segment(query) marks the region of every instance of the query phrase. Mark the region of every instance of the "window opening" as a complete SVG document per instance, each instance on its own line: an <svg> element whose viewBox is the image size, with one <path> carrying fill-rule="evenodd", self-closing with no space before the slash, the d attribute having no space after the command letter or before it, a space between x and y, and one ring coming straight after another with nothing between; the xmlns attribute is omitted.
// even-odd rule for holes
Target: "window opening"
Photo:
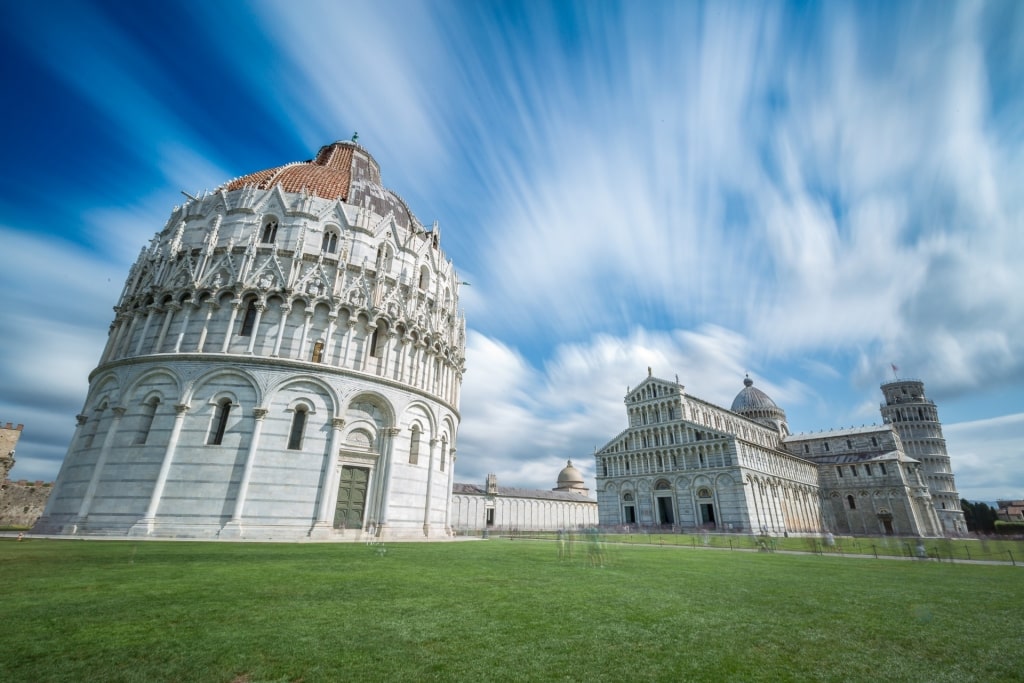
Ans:
<svg viewBox="0 0 1024 683"><path fill-rule="evenodd" d="M849 509L853 510L856 509L855 499L853 495L852 494L847 496L848 506L849 504Z"/></svg>
<svg viewBox="0 0 1024 683"><path fill-rule="evenodd" d="M215 411L213 424L208 441L208 445L221 445L225 434L231 407L231 403L230 399L223 399L217 406Z"/></svg>
<svg viewBox="0 0 1024 683"><path fill-rule="evenodd" d="M143 404L143 410L140 422L140 428L135 443L138 445L144 445L148 438L159 402L158 398L154 397L150 401Z"/></svg>
<svg viewBox="0 0 1024 683"><path fill-rule="evenodd" d="M276 242L276 238L278 227L278 223L276 219L270 219L265 225L263 230L261 242L265 244L272 244Z"/></svg>
<svg viewBox="0 0 1024 683"><path fill-rule="evenodd" d="M371 336L370 349L370 357L379 357L380 353L379 345L380 345L380 327L375 327Z"/></svg>
<svg viewBox="0 0 1024 683"><path fill-rule="evenodd" d="M257 311L256 302L255 300L251 300L247 307L240 332L239 331L240 336L251 336L254 328Z"/></svg>
<svg viewBox="0 0 1024 683"><path fill-rule="evenodd" d="M307 410L304 406L300 406L295 409L290 430L287 449L292 450L301 450L304 432L307 416Z"/></svg>
<svg viewBox="0 0 1024 683"><path fill-rule="evenodd" d="M325 253L333 254L337 252L338 236L335 232L325 232L323 236L322 247L322 251Z"/></svg>
<svg viewBox="0 0 1024 683"><path fill-rule="evenodd" d="M324 342L318 340L313 346L311 358L312 362L317 363L321 363L323 358Z"/></svg>
<svg viewBox="0 0 1024 683"><path fill-rule="evenodd" d="M420 446L420 429L418 425L413 425L411 429L410 445L408 463L414 465L418 464L418 458Z"/></svg>

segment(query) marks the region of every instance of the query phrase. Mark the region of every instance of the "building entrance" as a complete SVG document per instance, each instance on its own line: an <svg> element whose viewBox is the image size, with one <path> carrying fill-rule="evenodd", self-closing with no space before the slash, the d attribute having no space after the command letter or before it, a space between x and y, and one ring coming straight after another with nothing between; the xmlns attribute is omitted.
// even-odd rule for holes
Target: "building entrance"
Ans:
<svg viewBox="0 0 1024 683"><path fill-rule="evenodd" d="M667 496L657 498L658 515L660 524L665 525L671 525L675 523L673 511L672 498Z"/></svg>
<svg viewBox="0 0 1024 683"><path fill-rule="evenodd" d="M709 526L714 527L716 523L714 508L713 504L709 503L700 503L701 522L702 526Z"/></svg>
<svg viewBox="0 0 1024 683"><path fill-rule="evenodd" d="M624 524L635 524L636 522L635 507L632 505L624 505L623 510Z"/></svg>
<svg viewBox="0 0 1024 683"><path fill-rule="evenodd" d="M334 528L345 529L357 529L362 528L369 472L369 468L343 466L340 479L334 523Z"/></svg>

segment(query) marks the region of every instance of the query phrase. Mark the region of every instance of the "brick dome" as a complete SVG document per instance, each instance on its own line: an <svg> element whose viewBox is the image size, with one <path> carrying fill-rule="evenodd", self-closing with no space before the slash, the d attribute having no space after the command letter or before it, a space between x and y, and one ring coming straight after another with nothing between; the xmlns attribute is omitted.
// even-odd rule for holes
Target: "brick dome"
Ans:
<svg viewBox="0 0 1024 683"><path fill-rule="evenodd" d="M249 174L230 181L222 186L223 190L230 191L246 188L269 189L280 186L283 191L291 193L305 193L325 199L339 199L349 204L370 208L376 213L383 216L393 213L398 224L407 229L420 225L403 200L382 185L379 166L370 153L353 141L337 141L321 148L313 160L295 162Z"/></svg>

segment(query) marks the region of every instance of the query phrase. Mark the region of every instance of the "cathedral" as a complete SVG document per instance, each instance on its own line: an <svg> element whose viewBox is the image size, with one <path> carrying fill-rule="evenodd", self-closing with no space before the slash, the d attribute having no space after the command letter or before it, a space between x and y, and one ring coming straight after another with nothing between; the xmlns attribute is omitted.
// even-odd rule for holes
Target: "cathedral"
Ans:
<svg viewBox="0 0 1024 683"><path fill-rule="evenodd" d="M680 383L652 377L649 369L647 378L624 397L629 426L595 453L599 517L602 525L668 526L751 533L788 534L852 534L938 537L963 534L967 531L935 404L925 396L922 381L900 378L882 385L881 425L790 435L785 412L748 377L729 410L690 395Z"/></svg>
<svg viewBox="0 0 1024 683"><path fill-rule="evenodd" d="M240 177L177 207L131 268L116 307L106 347L90 376L87 395L73 439L36 532L85 535L218 538L349 538L365 533L393 537L435 537L450 533L449 515L465 351L465 321L459 312L459 277L441 247L440 229L424 227L398 195L384 187L376 160L353 140L324 145L313 160L286 164Z"/></svg>

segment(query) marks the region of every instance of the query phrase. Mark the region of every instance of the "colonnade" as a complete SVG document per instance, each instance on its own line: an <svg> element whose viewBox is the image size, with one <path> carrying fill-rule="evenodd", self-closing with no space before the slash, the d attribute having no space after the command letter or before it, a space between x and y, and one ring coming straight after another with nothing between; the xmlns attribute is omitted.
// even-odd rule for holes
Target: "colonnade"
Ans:
<svg viewBox="0 0 1024 683"><path fill-rule="evenodd" d="M330 308L330 302L293 297L287 301L274 295L268 304L249 295L243 300L223 291L218 298L205 292L198 298L185 294L180 303L170 299L119 315L113 325L100 364L131 356L172 353L214 353L264 356L328 365L377 376L421 389L454 405L458 404L462 372L460 359L452 355L452 350L428 332L393 322L382 315L371 320L366 309ZM276 315L267 315L274 307L276 303ZM251 303L254 313L247 312Z"/></svg>

